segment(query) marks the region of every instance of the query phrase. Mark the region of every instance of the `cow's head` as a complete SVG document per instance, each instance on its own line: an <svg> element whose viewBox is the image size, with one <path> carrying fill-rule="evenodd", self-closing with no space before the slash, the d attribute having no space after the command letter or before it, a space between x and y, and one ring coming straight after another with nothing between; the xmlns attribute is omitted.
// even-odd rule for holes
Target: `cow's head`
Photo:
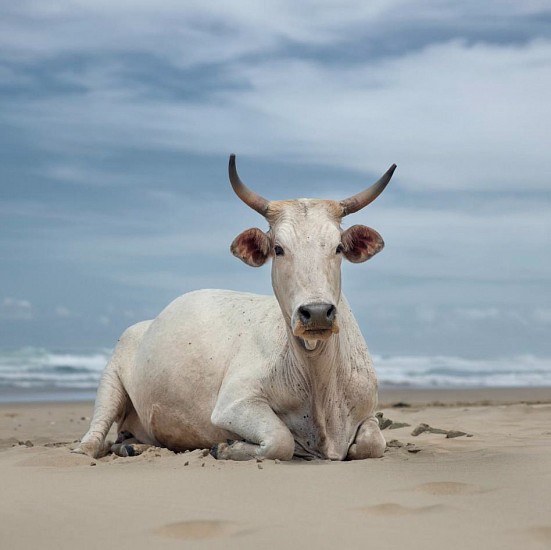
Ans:
<svg viewBox="0 0 551 550"><path fill-rule="evenodd" d="M236 237L231 246L232 253L250 266L259 267L272 257L272 286L284 316L293 334L301 338L308 349L314 349L318 340L325 340L339 331L337 307L339 303L341 290L341 262L343 257L354 263L364 262L380 251L384 245L383 239L374 229L361 225L354 225L344 231L340 225L343 217L359 210L374 200L384 189L390 180L396 167L392 166L375 184L357 195L341 201L306 199L283 201L269 201L258 195L245 186L238 176L235 164L235 155L230 155L229 176L234 191L245 203L265 217L269 223L268 233L256 228L248 229Z"/></svg>

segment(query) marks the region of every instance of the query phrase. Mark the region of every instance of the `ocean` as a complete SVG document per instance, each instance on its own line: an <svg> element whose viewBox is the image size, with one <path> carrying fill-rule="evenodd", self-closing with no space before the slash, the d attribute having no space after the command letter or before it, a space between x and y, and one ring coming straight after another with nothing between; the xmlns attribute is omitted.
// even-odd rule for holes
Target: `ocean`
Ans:
<svg viewBox="0 0 551 550"><path fill-rule="evenodd" d="M470 359L447 356L381 356L374 355L373 359L381 387L412 388L439 388L446 389L498 387L551 387L551 359L525 355L510 358ZM29 347L13 351L0 351L0 402L67 400L82 400L93 399L104 367L111 353L110 349L101 349L81 351L53 350Z"/></svg>

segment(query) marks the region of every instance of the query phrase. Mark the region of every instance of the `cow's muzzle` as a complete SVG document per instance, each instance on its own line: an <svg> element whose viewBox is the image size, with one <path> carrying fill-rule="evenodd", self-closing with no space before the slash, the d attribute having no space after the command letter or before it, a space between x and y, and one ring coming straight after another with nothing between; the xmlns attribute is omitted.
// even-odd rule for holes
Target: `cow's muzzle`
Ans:
<svg viewBox="0 0 551 550"><path fill-rule="evenodd" d="M310 339L326 339L333 333L338 332L338 325L336 321L336 316L337 310L335 305L327 303L312 303L302 305L297 309L294 320L293 333L297 336Z"/></svg>

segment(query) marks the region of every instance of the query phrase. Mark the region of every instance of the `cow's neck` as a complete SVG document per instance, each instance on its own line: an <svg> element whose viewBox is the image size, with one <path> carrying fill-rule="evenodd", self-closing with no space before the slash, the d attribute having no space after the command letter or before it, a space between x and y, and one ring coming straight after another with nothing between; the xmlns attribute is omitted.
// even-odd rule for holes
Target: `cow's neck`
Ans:
<svg viewBox="0 0 551 550"><path fill-rule="evenodd" d="M329 388L334 380L346 375L349 368L349 361L347 361L346 352L343 348L342 343L346 328L346 322L341 322L339 333L333 335L327 340L317 341L313 349L309 349L304 340L293 335L290 327L287 328L289 347L289 356L290 368L299 371L302 376L312 384L319 388Z"/></svg>

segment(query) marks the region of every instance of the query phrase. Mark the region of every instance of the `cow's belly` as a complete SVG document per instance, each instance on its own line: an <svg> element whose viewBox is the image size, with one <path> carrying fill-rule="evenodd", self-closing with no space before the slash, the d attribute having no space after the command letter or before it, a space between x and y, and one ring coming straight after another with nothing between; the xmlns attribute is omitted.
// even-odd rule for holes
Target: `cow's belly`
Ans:
<svg viewBox="0 0 551 550"><path fill-rule="evenodd" d="M141 425L150 441L175 451L209 448L217 443L236 436L213 425L211 420L223 374L223 365L213 364L207 360L195 360L190 356L177 360L174 355L169 359L152 350L152 361L147 354L140 358L129 377L130 381L125 385Z"/></svg>

